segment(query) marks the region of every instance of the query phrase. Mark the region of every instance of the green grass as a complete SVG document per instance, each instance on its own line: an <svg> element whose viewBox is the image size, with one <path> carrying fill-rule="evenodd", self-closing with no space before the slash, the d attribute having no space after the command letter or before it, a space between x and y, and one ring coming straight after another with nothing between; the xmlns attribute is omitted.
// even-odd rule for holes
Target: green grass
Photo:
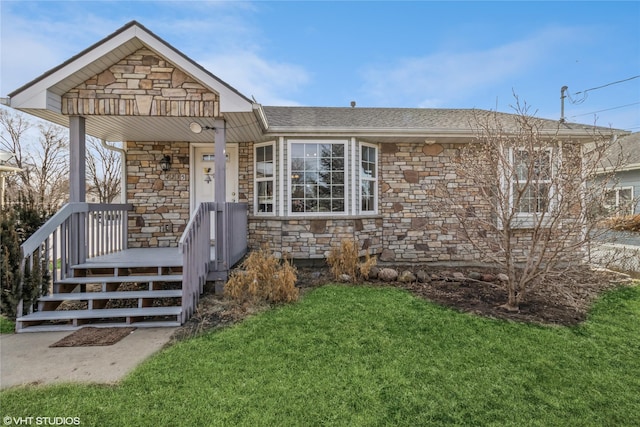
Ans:
<svg viewBox="0 0 640 427"><path fill-rule="evenodd" d="M595 306L585 324L571 328L535 326L476 317L460 313L420 300L401 290L385 288L326 286L309 293L301 302L263 313L235 326L174 345L150 359L117 386L91 386L69 385L14 389L0 393L0 416L78 416L82 425L155 426L302 426L325 425L351 426L428 425L513 426L636 426L640 419L640 287L624 288L606 294Z"/></svg>
<svg viewBox="0 0 640 427"><path fill-rule="evenodd" d="M0 334L10 334L14 333L15 329L15 323L0 315Z"/></svg>

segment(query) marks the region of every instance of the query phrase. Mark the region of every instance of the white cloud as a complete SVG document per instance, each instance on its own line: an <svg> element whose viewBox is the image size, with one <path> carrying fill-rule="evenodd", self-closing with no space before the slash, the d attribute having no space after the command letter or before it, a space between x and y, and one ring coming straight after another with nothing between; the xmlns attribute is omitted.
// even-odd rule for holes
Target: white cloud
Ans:
<svg viewBox="0 0 640 427"><path fill-rule="evenodd" d="M438 52L424 56L400 59L391 64L374 65L364 71L365 91L378 105L413 105L421 107L436 107L453 104L481 89L491 85L504 84L515 76L530 71L545 60L550 54L558 49L559 40L566 41L573 36L571 30L551 29L533 35L529 38L478 51Z"/></svg>
<svg viewBox="0 0 640 427"><path fill-rule="evenodd" d="M248 51L244 52L236 52L212 56L200 62L204 67L248 97L254 96L258 102L264 105L296 105L297 103L288 97L299 91L309 80L309 74L302 67L292 64L272 62L266 60L255 53Z"/></svg>

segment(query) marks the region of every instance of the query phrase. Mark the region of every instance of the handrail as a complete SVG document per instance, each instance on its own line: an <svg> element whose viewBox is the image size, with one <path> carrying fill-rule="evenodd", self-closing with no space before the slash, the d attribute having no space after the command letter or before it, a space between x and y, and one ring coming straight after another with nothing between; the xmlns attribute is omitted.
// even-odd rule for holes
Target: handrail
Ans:
<svg viewBox="0 0 640 427"><path fill-rule="evenodd" d="M64 223L71 214L81 212L132 210L133 208L132 204L101 204L76 202L66 204L54 215L25 241L21 246L23 256L36 250L38 246L42 244L58 227Z"/></svg>
<svg viewBox="0 0 640 427"><path fill-rule="evenodd" d="M52 217L21 245L21 271L33 271L34 266L38 267L54 282L71 274L71 266L84 262L88 257L106 254L126 249L127 245L127 212L133 209L132 204L102 204L78 202L66 204ZM17 317L22 316L24 309L24 301L20 299L17 309ZM28 313L32 312L35 301L26 301L30 304L27 308ZM53 286L52 292L57 293L56 286Z"/></svg>
<svg viewBox="0 0 640 427"><path fill-rule="evenodd" d="M198 207L196 211L191 217L179 241L179 249L183 256L183 297L182 301L183 311L183 322L187 320L194 312L210 271L219 272L224 272L224 278L232 265L236 263L246 253L247 241L247 203L228 203L202 202ZM215 257L211 259L211 230L215 230Z"/></svg>
<svg viewBox="0 0 640 427"><path fill-rule="evenodd" d="M204 202L199 204L197 210L191 217L179 241L179 250L183 255L182 307L182 324L194 313L208 275L211 255L211 212L216 209L216 204L211 202Z"/></svg>

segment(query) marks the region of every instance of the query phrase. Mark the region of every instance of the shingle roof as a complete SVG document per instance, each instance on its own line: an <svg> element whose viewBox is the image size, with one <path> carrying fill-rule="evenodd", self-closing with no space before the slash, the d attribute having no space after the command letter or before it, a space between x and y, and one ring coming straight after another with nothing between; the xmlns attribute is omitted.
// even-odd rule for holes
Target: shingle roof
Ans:
<svg viewBox="0 0 640 427"><path fill-rule="evenodd" d="M507 129L515 127L516 114L496 113L487 110L469 109L446 109L400 108L295 107L263 106L270 129L283 130L299 128L322 130L327 129L362 130L428 130L432 129L452 131L471 131L476 128L478 117L487 118L494 113ZM593 130L593 126L573 123L563 123L561 129L568 131L574 130L579 131ZM557 128L559 122L554 120L542 119L543 127L550 130Z"/></svg>
<svg viewBox="0 0 640 427"><path fill-rule="evenodd" d="M612 164L616 164L616 160L620 158L624 159L625 166L633 166L634 169L640 168L640 132L636 132L620 138L613 144L611 146L607 154Z"/></svg>

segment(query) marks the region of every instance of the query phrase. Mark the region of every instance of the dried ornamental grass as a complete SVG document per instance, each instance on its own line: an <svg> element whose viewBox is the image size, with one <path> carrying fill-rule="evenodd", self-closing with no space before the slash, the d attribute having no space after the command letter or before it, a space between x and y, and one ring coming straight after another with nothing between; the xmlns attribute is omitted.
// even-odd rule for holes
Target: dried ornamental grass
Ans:
<svg viewBox="0 0 640 427"><path fill-rule="evenodd" d="M295 267L285 259L282 263L277 259L265 248L251 253L243 263L240 270L233 273L227 283L224 292L225 296L239 302L250 302L265 301L271 303L290 302L298 300L299 292L295 285L297 279Z"/></svg>

